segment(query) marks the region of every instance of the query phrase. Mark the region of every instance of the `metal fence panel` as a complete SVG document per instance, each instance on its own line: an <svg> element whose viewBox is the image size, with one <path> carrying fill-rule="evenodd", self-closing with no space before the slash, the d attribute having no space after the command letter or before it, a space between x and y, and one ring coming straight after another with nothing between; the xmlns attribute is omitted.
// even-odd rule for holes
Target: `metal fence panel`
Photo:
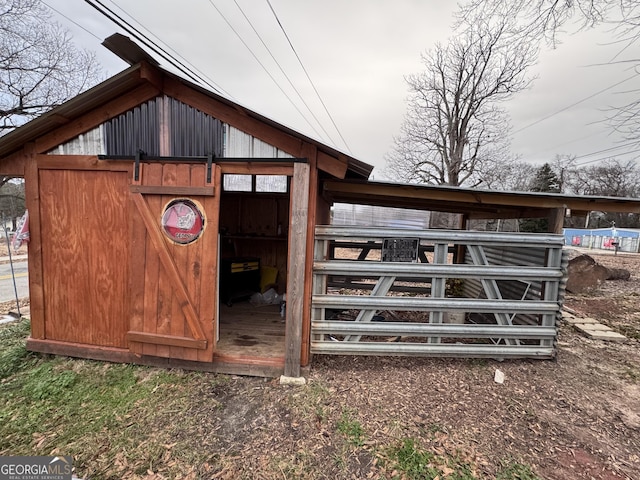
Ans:
<svg viewBox="0 0 640 480"><path fill-rule="evenodd" d="M515 358L550 358L555 355L556 325L563 299L567 259L562 250L563 237L559 235L432 230L335 226L318 226L316 232L312 310L311 353L339 354L453 356ZM380 255L371 258L368 252L381 250L385 238L419 239L420 262L379 261ZM451 252L466 247L465 264L453 264ZM334 258L336 244L356 252L350 258ZM449 287L453 280L464 283L462 295L452 296Z"/></svg>

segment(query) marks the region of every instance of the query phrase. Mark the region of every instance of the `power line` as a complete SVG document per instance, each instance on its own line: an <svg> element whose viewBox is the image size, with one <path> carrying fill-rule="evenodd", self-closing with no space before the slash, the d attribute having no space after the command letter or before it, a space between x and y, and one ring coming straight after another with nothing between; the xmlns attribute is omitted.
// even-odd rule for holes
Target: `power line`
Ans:
<svg viewBox="0 0 640 480"><path fill-rule="evenodd" d="M324 109L345 146L351 155L352 153L349 147L340 130L337 126L333 118L321 97L317 89L301 60L291 41L271 4L270 0L266 0L276 20L296 57L306 76L314 90Z"/></svg>
<svg viewBox="0 0 640 480"><path fill-rule="evenodd" d="M597 159L590 160L576 164L576 166L583 166L589 164L598 162L614 158L613 156L604 156L606 157L595 158ZM640 148L633 150L616 155L618 156L624 156L637 153L640 152ZM634 159L639 157L635 156Z"/></svg>
<svg viewBox="0 0 640 480"><path fill-rule="evenodd" d="M637 141L630 141L630 142L600 150L584 154L578 155L573 157L573 161L574 160L585 158L600 154L639 145ZM633 150L631 151L623 152L605 157L601 157L597 159L593 160L589 160L575 165L579 166L600 161L605 160L614 156L621 156L630 154L634 153L639 150ZM571 144L573 142L566 142ZM581 139L577 139L576 141Z"/></svg>
<svg viewBox="0 0 640 480"><path fill-rule="evenodd" d="M197 83L201 82L213 89L216 93L221 93L217 87L201 77L189 67L172 56L161 47L151 40L144 34L125 20L99 0L86 0L84 1L104 16L138 40L155 53L168 62L191 80Z"/></svg>
<svg viewBox="0 0 640 480"><path fill-rule="evenodd" d="M177 57L187 64L196 72L201 75L202 78L207 80L207 85L216 87L214 89L232 99L234 97L217 84L206 74L189 62L187 59L156 35L140 21L134 17L122 7L113 0L110 1L121 11L143 28L156 39L155 43L160 42L165 45L166 48L174 54L172 58Z"/></svg>
<svg viewBox="0 0 640 480"><path fill-rule="evenodd" d="M327 131L306 102L298 90L273 54L269 47L266 44L263 39L236 0L233 1L242 14L275 63L290 85L298 96L313 118L317 123L328 138L335 144L335 142L331 136Z"/></svg>
<svg viewBox="0 0 640 480"><path fill-rule="evenodd" d="M321 134L317 130L306 117L303 113L272 75L245 41L242 37L236 30L226 17L217 7L212 0L209 0L210 5L214 8L227 24L229 27L247 49L253 57L267 74L282 93L301 116L318 136L322 138Z"/></svg>
<svg viewBox="0 0 640 480"><path fill-rule="evenodd" d="M64 18L68 21L75 25L98 40L98 41L102 41L102 39L92 32L83 26L55 8L53 7L43 0L41 0L43 4L47 6L48 8Z"/></svg>
<svg viewBox="0 0 640 480"><path fill-rule="evenodd" d="M640 73L637 73L621 81L609 86L590 95L559 110L546 116L539 119L512 132L513 135L529 128L557 115L594 97L608 90L637 77Z"/></svg>
<svg viewBox="0 0 640 480"><path fill-rule="evenodd" d="M633 145L637 145L638 141L635 141L617 146L611 147L601 150L585 154L579 155L573 158L576 159L583 158L611 151L616 150L623 148L626 148ZM622 153L619 155L623 155L627 153Z"/></svg>

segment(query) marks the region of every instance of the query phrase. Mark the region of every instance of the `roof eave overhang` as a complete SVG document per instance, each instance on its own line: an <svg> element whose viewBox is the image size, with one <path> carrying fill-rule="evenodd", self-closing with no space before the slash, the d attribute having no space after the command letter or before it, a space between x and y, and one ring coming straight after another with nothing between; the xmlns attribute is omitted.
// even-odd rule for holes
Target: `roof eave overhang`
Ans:
<svg viewBox="0 0 640 480"><path fill-rule="evenodd" d="M640 199L590 196L577 196L531 192L513 192L481 190L444 186L431 186L343 180L326 180L323 185L323 194L334 202L354 203L466 214L470 218L532 218L548 216L551 210L570 209L575 216L591 211L640 213Z"/></svg>

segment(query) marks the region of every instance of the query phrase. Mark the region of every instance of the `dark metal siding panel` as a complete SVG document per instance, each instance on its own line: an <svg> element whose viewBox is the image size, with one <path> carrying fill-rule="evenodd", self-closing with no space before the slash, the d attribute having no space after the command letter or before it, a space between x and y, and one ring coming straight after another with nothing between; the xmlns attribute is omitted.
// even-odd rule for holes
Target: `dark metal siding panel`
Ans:
<svg viewBox="0 0 640 480"><path fill-rule="evenodd" d="M519 266L545 266L545 259L546 249L542 248L528 249L517 247L489 247L485 246L484 251L490 265ZM516 299L521 297L523 292L523 285L510 285L506 282L499 284L504 298ZM464 295L472 298L476 298L484 292L480 280L465 280L464 289ZM541 282L532 282L527 293L527 299L540 298L541 286ZM470 264L474 264L467 250L465 257L465 263Z"/></svg>
<svg viewBox="0 0 640 480"><path fill-rule="evenodd" d="M175 99L170 99L171 139L171 156L205 156L212 153L217 157L221 157L223 153L223 125L221 121Z"/></svg>
<svg viewBox="0 0 640 480"><path fill-rule="evenodd" d="M484 251L490 265L519 266L545 266L546 248L529 249L511 246L507 247L489 247L485 246ZM541 298L542 292L542 281L529 282L519 281L497 281L503 299L513 299L536 300ZM465 279L463 290L464 295L470 298L484 298L484 289L479 279ZM532 324L537 323L538 318L528 315L516 315L513 323ZM467 250L465 257L465 263L474 264Z"/></svg>
<svg viewBox="0 0 640 480"><path fill-rule="evenodd" d="M139 149L149 156L160 156L160 120L163 100L160 96L105 123L105 142L107 155L135 155ZM170 134L171 156L205 156L212 153L217 157L221 157L223 150L223 124L218 120L175 99L169 99L168 105L169 111L168 115L170 128Z"/></svg>
<svg viewBox="0 0 640 480"><path fill-rule="evenodd" d="M107 155L135 155L139 149L151 156L160 156L159 127L159 111L158 104L162 100L158 97L104 123L106 151Z"/></svg>

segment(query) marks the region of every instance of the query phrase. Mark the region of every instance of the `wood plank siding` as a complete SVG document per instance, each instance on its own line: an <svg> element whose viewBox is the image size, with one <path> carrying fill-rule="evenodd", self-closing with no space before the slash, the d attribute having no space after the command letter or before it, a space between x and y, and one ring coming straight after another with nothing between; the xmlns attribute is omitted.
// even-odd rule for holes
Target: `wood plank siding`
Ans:
<svg viewBox="0 0 640 480"><path fill-rule="evenodd" d="M44 308L44 337L53 340L103 346L127 347L125 335L129 327L128 299L129 295L129 264L120 260L130 257L129 226L127 202L128 172L74 170L71 165L69 169L48 170L44 164L38 171L39 193L39 217L42 257Z"/></svg>
<svg viewBox="0 0 640 480"><path fill-rule="evenodd" d="M310 304L313 236L316 219L329 220L330 203L321 199L321 178L365 178L371 167L144 61L137 65L0 139L0 173L24 174L31 222L29 265L32 334L27 346L33 350L92 358L172 365L209 365L203 369L215 371L213 364L228 372L278 372L296 376L309 361ZM286 322L280 318L280 304L274 304L269 316L253 311L242 329L234 317L244 310L219 309L219 260L253 256L270 275L277 269L277 278L268 286L287 296ZM185 245L171 240L162 229L162 217L169 203L180 198L193 202L205 218L199 239ZM225 189L225 180L234 177L250 178L249 190ZM255 332L256 344L237 338Z"/></svg>
<svg viewBox="0 0 640 480"><path fill-rule="evenodd" d="M175 186L193 186L199 193L206 185L205 166L200 164L142 163L141 185L153 188L153 194L131 193L135 208L132 212L134 223L144 223L145 231L136 231L136 241L141 242L145 236L144 255L132 255L131 269L135 272L144 271L144 278L136 278L132 285L132 328L130 338L132 351L147 355L188 360L211 361L214 347L213 328L216 291L218 208L218 198L213 196L189 196L205 216L205 229L197 241L185 245L173 243L162 234L157 219L161 218L167 204L178 197L170 194ZM163 186L167 188L168 195L161 195Z"/></svg>

